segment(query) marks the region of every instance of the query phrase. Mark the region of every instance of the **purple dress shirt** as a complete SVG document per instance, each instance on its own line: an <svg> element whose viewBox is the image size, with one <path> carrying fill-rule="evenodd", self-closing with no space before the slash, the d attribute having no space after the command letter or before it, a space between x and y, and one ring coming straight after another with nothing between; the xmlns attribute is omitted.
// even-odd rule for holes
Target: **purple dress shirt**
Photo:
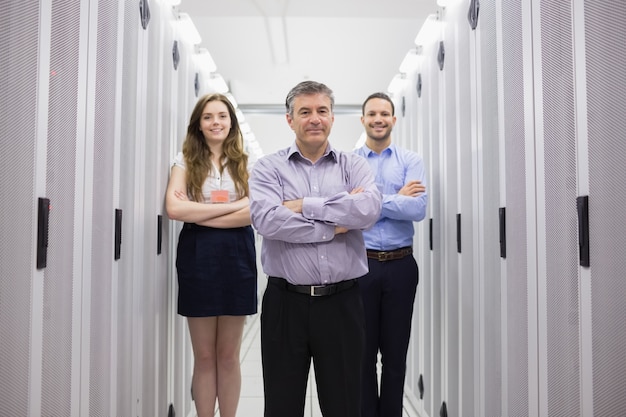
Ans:
<svg viewBox="0 0 626 417"><path fill-rule="evenodd" d="M369 272L362 230L371 227L379 218L382 201L369 165L364 158L351 152L335 151L329 144L324 155L315 164L303 157L295 144L290 147L259 159L255 164L249 181L252 224L263 238L261 254L262 268L267 275L285 278L288 282L298 285L312 285L329 284L360 277ZM303 203L302 213L296 213L282 205L283 201L302 199ZM346 233L334 235L335 225L351 229ZM353 195L349 193L357 187L362 187L364 191Z"/></svg>

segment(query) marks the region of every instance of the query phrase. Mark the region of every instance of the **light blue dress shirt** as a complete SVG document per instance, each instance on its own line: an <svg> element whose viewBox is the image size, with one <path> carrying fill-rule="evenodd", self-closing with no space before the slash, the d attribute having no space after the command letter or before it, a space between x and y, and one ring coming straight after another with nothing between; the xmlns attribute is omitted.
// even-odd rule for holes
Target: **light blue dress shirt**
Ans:
<svg viewBox="0 0 626 417"><path fill-rule="evenodd" d="M410 180L419 180L425 185L425 170L422 158L415 152L397 147L393 143L379 154L370 149L365 145L355 150L355 153L366 158L375 177L376 186L383 196L382 210L380 218L373 227L363 232L367 249L383 251L394 250L403 247L412 246L413 242L414 228L413 223L423 220L426 214L426 209L428 198L426 192L417 197L399 195L398 191Z"/></svg>
<svg viewBox="0 0 626 417"><path fill-rule="evenodd" d="M372 226L379 217L381 209L381 196L375 184L371 170L363 158L353 153L336 151L329 145L324 155L314 163L302 156L294 142L292 146L260 159L255 163L249 182L250 194L250 207L252 224L263 238L261 260L264 271L267 275L281 277L295 285L312 285L329 284L360 277L367 273L368 267L362 230ZM283 201L302 199L303 203L302 213L296 213L283 205ZM335 226L341 226L351 229L346 233L334 235ZM349 193L357 187L363 187L364 191L356 194Z"/></svg>

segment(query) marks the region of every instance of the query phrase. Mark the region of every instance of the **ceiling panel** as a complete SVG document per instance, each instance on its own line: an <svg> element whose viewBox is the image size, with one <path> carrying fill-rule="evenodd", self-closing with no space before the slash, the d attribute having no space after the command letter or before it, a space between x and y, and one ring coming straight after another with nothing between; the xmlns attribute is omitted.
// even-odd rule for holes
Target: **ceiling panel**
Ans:
<svg viewBox="0 0 626 417"><path fill-rule="evenodd" d="M377 0L321 0L314 2L276 0L236 1L182 0L177 9L190 15L202 38L201 46L208 48L217 66L217 70L227 82L240 105L248 107L282 104L289 89L302 80L311 79L325 83L335 91L337 105L358 105L373 91L384 91L395 74L407 51L414 47L413 41L427 15L437 12L436 0L409 0L381 2Z"/></svg>

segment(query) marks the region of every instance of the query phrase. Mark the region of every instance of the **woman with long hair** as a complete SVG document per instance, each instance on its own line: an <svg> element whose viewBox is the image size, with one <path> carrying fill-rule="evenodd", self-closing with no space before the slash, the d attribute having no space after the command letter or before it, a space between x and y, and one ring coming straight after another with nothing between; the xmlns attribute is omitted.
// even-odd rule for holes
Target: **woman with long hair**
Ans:
<svg viewBox="0 0 626 417"><path fill-rule="evenodd" d="M192 111L182 151L176 157L172 166L165 200L167 213L171 219L184 222L178 241L176 264L178 279L178 314L187 317L194 357L192 392L198 417L213 416L218 402L221 417L235 417L241 389L240 350L245 317L257 313L257 273L254 237L250 217L248 194L249 159L244 151L242 136L234 108L226 96L219 94L209 94L200 98Z"/></svg>

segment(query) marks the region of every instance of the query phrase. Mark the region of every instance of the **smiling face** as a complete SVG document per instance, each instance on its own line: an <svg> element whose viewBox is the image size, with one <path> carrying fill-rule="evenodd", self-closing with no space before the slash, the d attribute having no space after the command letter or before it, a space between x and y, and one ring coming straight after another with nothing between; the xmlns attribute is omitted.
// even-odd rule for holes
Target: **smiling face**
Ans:
<svg viewBox="0 0 626 417"><path fill-rule="evenodd" d="M200 119L200 129L208 145L213 145L222 144L229 134L232 124L231 118L226 104L218 100L214 100L206 103L202 112Z"/></svg>
<svg viewBox="0 0 626 417"><path fill-rule="evenodd" d="M325 151L328 143L328 139L334 120L334 116L331 109L331 98L324 94L307 94L294 97L293 104L293 115L288 113L286 117L291 129L296 133L296 143L302 154L313 161L317 160Z"/></svg>
<svg viewBox="0 0 626 417"><path fill-rule="evenodd" d="M392 129L396 122L396 118L393 114L393 110L391 104L386 100L379 98L372 98L364 105L364 115L360 118L365 130L368 142L370 140L381 143L389 142Z"/></svg>

